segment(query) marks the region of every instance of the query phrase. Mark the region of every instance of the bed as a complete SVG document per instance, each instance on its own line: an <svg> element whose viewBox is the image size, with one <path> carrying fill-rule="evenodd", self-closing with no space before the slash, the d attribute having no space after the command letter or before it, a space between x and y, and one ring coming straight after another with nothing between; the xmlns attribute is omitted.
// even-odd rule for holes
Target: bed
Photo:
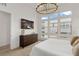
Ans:
<svg viewBox="0 0 79 59"><path fill-rule="evenodd" d="M73 56L72 51L72 46L70 45L70 41L66 40L54 39L50 39L46 40L34 46L32 49L30 56Z"/></svg>

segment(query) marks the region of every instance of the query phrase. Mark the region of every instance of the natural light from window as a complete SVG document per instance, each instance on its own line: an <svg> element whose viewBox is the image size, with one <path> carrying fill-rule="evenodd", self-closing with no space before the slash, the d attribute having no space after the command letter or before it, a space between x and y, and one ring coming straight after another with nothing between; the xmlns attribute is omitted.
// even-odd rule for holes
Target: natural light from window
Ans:
<svg viewBox="0 0 79 59"><path fill-rule="evenodd" d="M41 30L42 28L41 35L43 38L52 37L57 37L59 33L60 37L65 37L61 35L67 34L64 36L69 35L72 33L72 27L71 23L72 23L71 17L72 13L71 11L64 11L66 12L62 12L51 14L50 14L41 18L42 22L42 26Z"/></svg>

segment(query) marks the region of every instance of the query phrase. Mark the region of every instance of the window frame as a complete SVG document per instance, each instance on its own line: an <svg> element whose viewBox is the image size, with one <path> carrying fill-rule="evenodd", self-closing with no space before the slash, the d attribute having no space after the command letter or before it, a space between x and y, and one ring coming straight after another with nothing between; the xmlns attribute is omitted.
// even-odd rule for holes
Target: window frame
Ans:
<svg viewBox="0 0 79 59"><path fill-rule="evenodd" d="M50 15L47 15L48 20L47 18L48 24L48 28L47 26L48 30L46 34L41 32L41 34L49 35L48 36L49 39L50 37L50 35L57 36L55 37L59 37L64 34L61 34L61 24L60 20L64 18L71 18L72 14L71 15L65 16L62 17L58 15L58 17L56 19L58 20L57 25L58 23L57 29L57 33L50 33L50 24L51 18L50 20ZM70 27L71 31L71 34L67 36L73 35L72 34L72 18L71 21L71 29ZM45 15L45 17L46 17L46 16ZM43 21L43 20L42 19L42 21Z"/></svg>

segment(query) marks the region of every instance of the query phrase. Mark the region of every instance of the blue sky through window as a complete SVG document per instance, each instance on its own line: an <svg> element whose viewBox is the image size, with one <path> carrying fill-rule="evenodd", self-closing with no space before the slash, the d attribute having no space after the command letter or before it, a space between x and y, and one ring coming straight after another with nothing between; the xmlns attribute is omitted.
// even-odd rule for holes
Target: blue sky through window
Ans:
<svg viewBox="0 0 79 59"><path fill-rule="evenodd" d="M68 16L72 15L72 12L70 11L65 11L67 12L63 12L59 13L60 18L61 17Z"/></svg>
<svg viewBox="0 0 79 59"><path fill-rule="evenodd" d="M72 12L70 11L67 11L58 13L52 14L50 14L41 18L43 20L48 20L48 16L50 20L55 20L56 18L56 21L58 17L63 17L72 15Z"/></svg>

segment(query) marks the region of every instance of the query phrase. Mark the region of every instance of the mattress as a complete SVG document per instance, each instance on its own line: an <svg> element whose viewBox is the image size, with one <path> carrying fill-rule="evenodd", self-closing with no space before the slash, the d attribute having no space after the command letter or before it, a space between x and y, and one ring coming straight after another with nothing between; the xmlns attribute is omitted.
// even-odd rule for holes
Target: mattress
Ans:
<svg viewBox="0 0 79 59"><path fill-rule="evenodd" d="M47 40L46 40L36 45L32 48L32 51L30 55L33 56L72 56L73 55L72 52L72 46L70 45L70 41L66 40L54 39L49 39Z"/></svg>

